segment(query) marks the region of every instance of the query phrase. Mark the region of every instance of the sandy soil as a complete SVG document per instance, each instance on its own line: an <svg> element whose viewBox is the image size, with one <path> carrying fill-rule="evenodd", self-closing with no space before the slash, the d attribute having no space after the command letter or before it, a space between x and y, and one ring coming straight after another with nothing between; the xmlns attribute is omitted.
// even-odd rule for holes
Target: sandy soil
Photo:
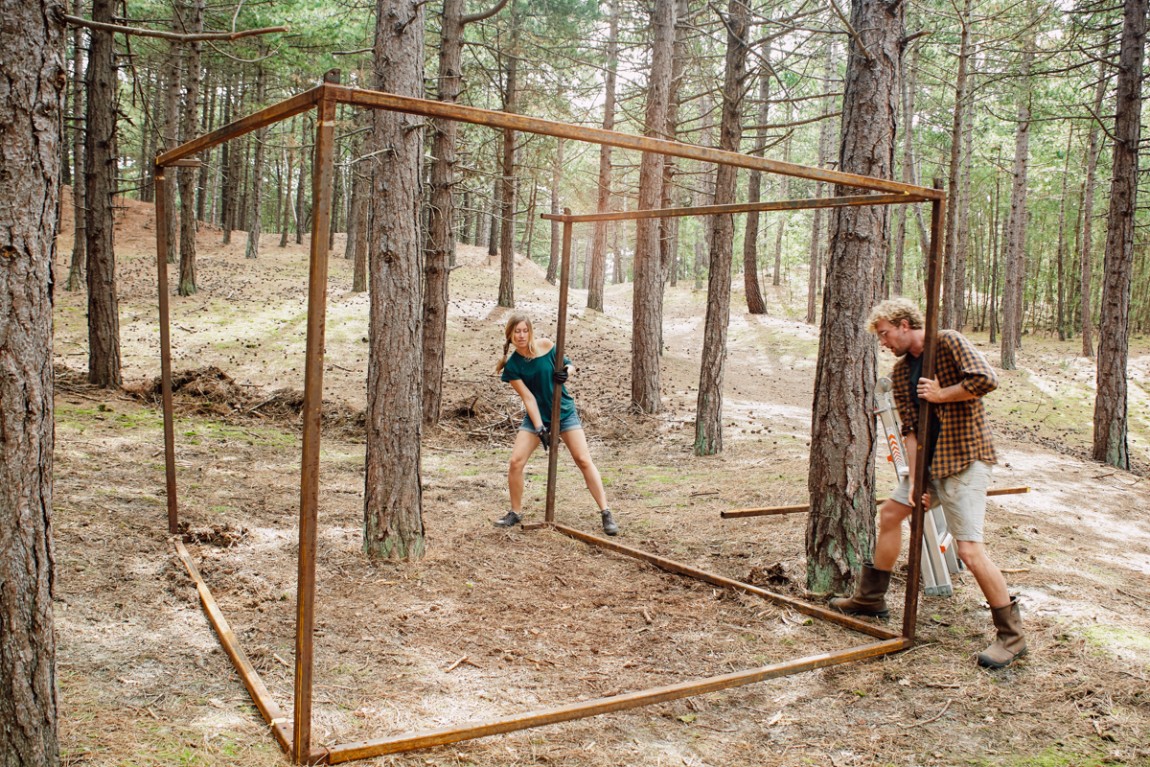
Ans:
<svg viewBox="0 0 1150 767"><path fill-rule="evenodd" d="M1087 460L1093 366L1075 356L1076 343L1027 338L1021 361L989 400L1001 454L995 486L1031 486L1031 493L991 500L991 553L1021 598L1032 654L1008 671L990 673L972 663L990 636L988 612L972 579L958 574L954 596L922 598L917 646L901 654L625 712L375 760L374 765L466 765L1045 765L1150 765L1150 530L1146 390L1150 342L1136 338L1132 351L1131 442L1137 473L1120 472ZM505 313L494 306L498 272L479 249L462 248L452 284L444 421L425 438L422 468L429 553L417 563L370 562L360 553L363 442L356 424L363 402L367 297L349 292L350 272L339 239L331 267L317 594L315 741L329 745L472 722L740 670L864 643L867 638L750 596L732 594L542 530L497 531L489 523L506 509L505 468L518 401L493 373ZM220 648L166 533L161 418L149 393L158 367L151 209L126 201L118 237L125 392L108 393L85 386L84 295L57 291L56 591L63 748L69 765L277 765L286 763ZM690 451L704 296L683 284L668 291L664 367L667 413L655 419L628 416L629 286L609 287L606 314L572 310L568 351L580 369L570 381L627 544L715 572L802 597L805 569L802 515L723 521L723 509L805 502L809 420L818 332L790 316L787 287L770 292L771 315L731 317L724 454L698 459ZM291 710L300 434L291 390L301 389L306 248L267 237L258 262L242 259L243 232L226 248L210 229L201 235L201 293L172 303L175 369L200 371L178 399L178 474L186 543L242 645L280 705ZM561 522L594 531L594 506L565 454L557 483ZM552 333L556 293L534 264L518 265L518 303ZM547 465L539 453L529 470L529 521L541 519ZM899 573L893 595L899 605L906 578Z"/></svg>

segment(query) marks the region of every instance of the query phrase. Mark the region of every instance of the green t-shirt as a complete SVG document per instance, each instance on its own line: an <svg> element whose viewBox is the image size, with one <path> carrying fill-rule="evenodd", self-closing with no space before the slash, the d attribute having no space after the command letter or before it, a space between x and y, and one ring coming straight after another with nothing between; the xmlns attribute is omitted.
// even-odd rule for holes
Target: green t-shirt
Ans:
<svg viewBox="0 0 1150 767"><path fill-rule="evenodd" d="M522 380L537 402L544 425L549 427L551 420L553 389L552 374L555 368L556 353L554 345L548 352L539 357L528 359L522 356L516 351L511 354L502 372L501 380L507 382ZM561 390L561 399L560 422L574 415L576 411L574 401L564 385ZM565 356L564 364L569 365L571 360Z"/></svg>

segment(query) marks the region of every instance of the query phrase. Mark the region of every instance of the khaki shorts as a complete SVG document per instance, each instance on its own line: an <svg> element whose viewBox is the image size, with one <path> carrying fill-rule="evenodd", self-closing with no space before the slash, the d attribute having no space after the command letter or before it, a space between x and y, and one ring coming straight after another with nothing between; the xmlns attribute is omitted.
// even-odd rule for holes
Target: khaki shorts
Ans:
<svg viewBox="0 0 1150 767"><path fill-rule="evenodd" d="M943 479L931 481L931 496L932 506L942 505L948 529L955 540L980 542L984 541L984 524L986 508L986 494L991 478L991 466L981 461L974 461L959 472ZM904 479L890 496L891 500L907 506L912 506L909 496L909 479Z"/></svg>

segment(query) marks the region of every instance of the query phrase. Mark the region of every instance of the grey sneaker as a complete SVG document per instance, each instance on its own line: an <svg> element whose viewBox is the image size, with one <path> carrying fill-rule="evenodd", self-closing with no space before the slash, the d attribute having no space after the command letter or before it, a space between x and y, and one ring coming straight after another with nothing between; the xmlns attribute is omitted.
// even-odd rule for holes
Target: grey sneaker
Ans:
<svg viewBox="0 0 1150 767"><path fill-rule="evenodd" d="M506 515L498 520L493 524L497 527L513 527L521 522L521 516L513 511L509 511Z"/></svg>
<svg viewBox="0 0 1150 767"><path fill-rule="evenodd" d="M619 527L613 518L612 513L609 509L605 509L601 512L602 530L609 536L613 536L617 535L619 531Z"/></svg>

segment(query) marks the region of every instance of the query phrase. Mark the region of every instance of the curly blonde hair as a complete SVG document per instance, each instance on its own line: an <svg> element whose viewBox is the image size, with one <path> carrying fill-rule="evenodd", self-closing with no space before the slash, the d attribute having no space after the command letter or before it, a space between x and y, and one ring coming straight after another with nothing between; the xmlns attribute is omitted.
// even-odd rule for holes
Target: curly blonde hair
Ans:
<svg viewBox="0 0 1150 767"><path fill-rule="evenodd" d="M884 301L872 308L867 321L867 328L868 332L874 333L878 322L885 321L896 327L905 320L911 329L920 329L924 327L924 317L918 305L908 299L901 297L896 297Z"/></svg>

